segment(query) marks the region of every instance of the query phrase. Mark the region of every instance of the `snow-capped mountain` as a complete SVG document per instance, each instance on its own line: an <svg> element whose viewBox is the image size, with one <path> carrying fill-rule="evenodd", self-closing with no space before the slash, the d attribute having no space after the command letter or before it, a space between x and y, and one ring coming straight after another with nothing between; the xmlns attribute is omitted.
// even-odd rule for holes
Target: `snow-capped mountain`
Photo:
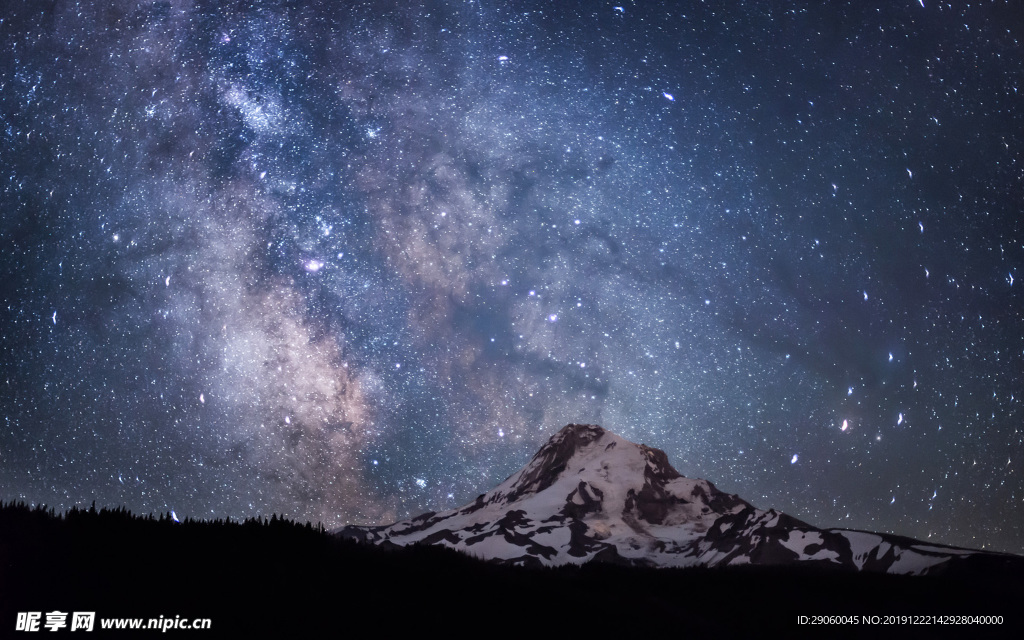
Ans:
<svg viewBox="0 0 1024 640"><path fill-rule="evenodd" d="M747 564L774 565L804 563L856 570L906 574L937 573L962 562L1021 562L1014 556L931 544L893 535L841 529L821 529L774 510L760 510L735 495L724 493L706 480L685 478L672 467L663 451L630 442L598 426L571 424L552 437L525 467L465 507L440 513L431 512L383 527L347 526L338 532L341 536L372 543L404 546L412 544L443 545L483 559L517 565L548 566L596 561L658 567L719 566Z"/></svg>

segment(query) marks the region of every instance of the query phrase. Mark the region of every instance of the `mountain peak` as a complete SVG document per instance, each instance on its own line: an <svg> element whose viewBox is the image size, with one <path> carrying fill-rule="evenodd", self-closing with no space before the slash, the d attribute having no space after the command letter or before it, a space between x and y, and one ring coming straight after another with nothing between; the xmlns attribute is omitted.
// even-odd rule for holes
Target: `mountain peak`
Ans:
<svg viewBox="0 0 1024 640"><path fill-rule="evenodd" d="M523 468L464 508L442 513L430 513L383 528L348 527L343 534L372 542L444 544L474 552L487 548L506 561L549 564L590 561L596 557L628 563L651 564L641 556L653 549L678 551L679 543L691 544L707 532L718 517L753 508L739 497L723 493L705 480L684 478L670 463L664 451L628 441L597 425L569 424L550 438ZM527 558L501 557L506 553L521 554L520 543L527 545Z"/></svg>
<svg viewBox="0 0 1024 640"><path fill-rule="evenodd" d="M509 478L514 479L506 501L513 501L523 494L540 492L552 485L565 470L570 460L575 456L586 450L588 446L604 437L608 432L599 426L586 424L570 424L564 427L544 444L524 468Z"/></svg>
<svg viewBox="0 0 1024 640"><path fill-rule="evenodd" d="M445 512L429 513L384 527L345 527L340 535L378 544L438 544L507 564L552 565L598 561L651 566L673 566L808 563L847 569L911 573L935 572L984 552L935 545L885 534L818 528L775 510L760 510L735 495L724 493L706 480L685 478L673 467L664 451L644 445L632 443L597 425L569 424L552 436L522 469L465 507Z"/></svg>

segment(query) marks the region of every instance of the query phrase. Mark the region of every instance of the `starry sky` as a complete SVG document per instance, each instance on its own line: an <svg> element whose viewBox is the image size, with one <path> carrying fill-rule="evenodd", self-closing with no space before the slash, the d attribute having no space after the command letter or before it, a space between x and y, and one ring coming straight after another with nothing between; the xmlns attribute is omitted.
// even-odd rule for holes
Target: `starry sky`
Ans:
<svg viewBox="0 0 1024 640"><path fill-rule="evenodd" d="M0 463L0 497L65 508L91 504L206 518L276 513L335 525L380 523L465 504L521 467L545 440L569 422L598 423L628 439L664 449L680 472L815 524L891 532L952 544L1024 553L1024 298L1024 18L1013 2L864 1L820 2L439 0L346 2L82 1L5 0L0 15Z"/></svg>

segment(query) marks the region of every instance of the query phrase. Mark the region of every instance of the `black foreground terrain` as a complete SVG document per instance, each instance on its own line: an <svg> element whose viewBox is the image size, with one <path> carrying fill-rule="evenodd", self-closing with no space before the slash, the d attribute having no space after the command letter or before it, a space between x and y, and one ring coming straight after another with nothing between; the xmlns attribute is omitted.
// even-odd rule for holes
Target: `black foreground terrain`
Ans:
<svg viewBox="0 0 1024 640"><path fill-rule="evenodd" d="M1024 628L1024 576L1004 568L974 565L940 577L889 576L814 569L735 568L727 569L647 569L595 564L581 568L533 569L492 565L438 547L381 548L340 540L318 528L281 519L175 523L169 518L136 517L123 510L75 510L62 517L43 509L9 504L0 509L0 637L39 637L15 631L18 612L49 612L96 611L96 630L84 637L155 636L161 631L100 630L100 618L210 618L210 629L167 631L196 638L282 634L292 637L356 637L440 633L447 637L549 637L553 634L628 633L630 638L667 633L680 638L707 633L722 638L777 631L825 637L1016 637ZM938 625L932 616L1002 616L1002 625ZM858 624L818 626L816 616L852 616ZM52 633L40 628L45 637L67 637L68 627ZM914 625L893 616L921 616Z"/></svg>

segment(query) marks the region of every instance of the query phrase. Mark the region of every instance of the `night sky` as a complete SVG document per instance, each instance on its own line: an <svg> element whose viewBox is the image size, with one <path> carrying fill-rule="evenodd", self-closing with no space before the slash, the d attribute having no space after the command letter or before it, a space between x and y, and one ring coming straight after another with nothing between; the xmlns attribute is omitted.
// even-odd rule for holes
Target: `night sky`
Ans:
<svg viewBox="0 0 1024 640"><path fill-rule="evenodd" d="M3 1L0 29L0 497L63 508L91 504L204 518L278 513L327 525L376 524L465 504L522 466L543 442L568 422L588 422L666 451L678 471L814 524L892 532L951 544L1024 553L1024 16L1015 2L702 2L440 1L430 2Z"/></svg>

